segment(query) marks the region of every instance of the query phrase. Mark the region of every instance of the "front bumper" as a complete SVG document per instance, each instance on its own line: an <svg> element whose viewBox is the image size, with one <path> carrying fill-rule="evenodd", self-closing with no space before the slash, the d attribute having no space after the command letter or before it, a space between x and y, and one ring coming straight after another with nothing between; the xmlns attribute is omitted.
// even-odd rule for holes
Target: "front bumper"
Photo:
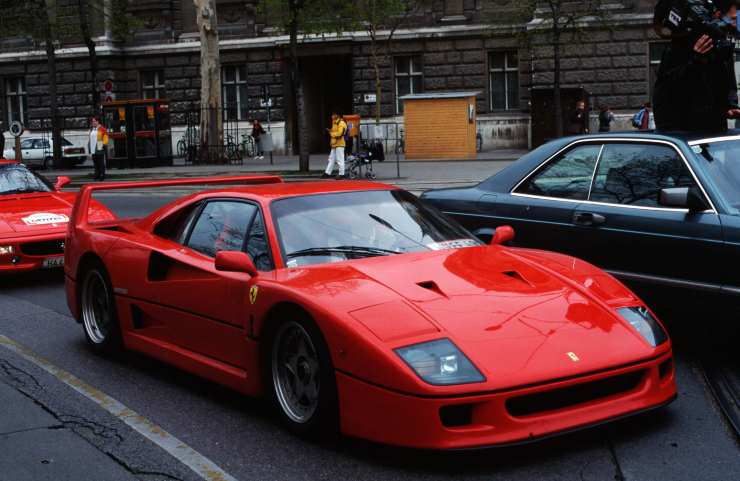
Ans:
<svg viewBox="0 0 740 481"><path fill-rule="evenodd" d="M577 378L502 391L453 397L420 397L396 392L365 382L343 373L337 373L340 407L341 430L346 434L387 444L426 449L459 449L516 444L527 442L610 421L667 404L676 397L675 375L672 359L672 352L668 352L656 358L621 368ZM628 377L637 379L633 387L618 393L593 392L596 398L570 405L562 405L556 409L536 411L536 401L516 405L517 400L536 400L554 393L563 393L585 387L602 385L607 382ZM455 412L464 414L454 416Z"/></svg>
<svg viewBox="0 0 740 481"><path fill-rule="evenodd" d="M0 256L0 274L8 274L32 271L49 267L45 265L52 261L54 268L63 267L62 259L64 255L63 246L65 238L65 233L48 235L31 237L20 239L0 240L0 245L8 245L13 246L14 254Z"/></svg>

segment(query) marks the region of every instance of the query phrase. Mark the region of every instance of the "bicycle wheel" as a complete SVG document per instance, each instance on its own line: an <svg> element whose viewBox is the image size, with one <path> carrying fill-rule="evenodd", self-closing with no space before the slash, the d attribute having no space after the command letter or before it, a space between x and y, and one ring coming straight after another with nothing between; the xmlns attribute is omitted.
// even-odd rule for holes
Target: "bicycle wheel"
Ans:
<svg viewBox="0 0 740 481"><path fill-rule="evenodd" d="M236 144L232 142L228 142L225 147L225 154L226 158L230 161L239 161L239 154L238 149Z"/></svg>
<svg viewBox="0 0 740 481"><path fill-rule="evenodd" d="M254 138L250 136L249 136L244 139L242 146L243 144L244 148L245 154L248 157L254 157L256 153L255 151L255 147Z"/></svg>

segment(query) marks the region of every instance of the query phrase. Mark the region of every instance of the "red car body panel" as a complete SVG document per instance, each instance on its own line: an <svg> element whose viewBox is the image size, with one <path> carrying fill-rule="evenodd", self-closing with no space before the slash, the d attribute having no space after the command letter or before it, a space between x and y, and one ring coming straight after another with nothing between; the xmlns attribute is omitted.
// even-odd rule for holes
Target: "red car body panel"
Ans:
<svg viewBox="0 0 740 481"><path fill-rule="evenodd" d="M497 246L485 246L371 258L285 269L270 211L270 202L286 197L337 192L395 189L378 183L351 182L282 184L275 177L243 177L93 186L83 188L74 211L65 254L66 288L69 307L79 321L78 271L91 255L103 262L114 286L124 345L250 395L262 395L266 387L262 374L260 336L275 309L286 304L300 307L316 322L329 347L339 389L341 429L347 434L398 445L446 449L520 442L604 421L666 404L676 396L670 340L654 349L615 310L644 304L613 277L584 262L554 253ZM217 272L212 259L152 233L160 221L202 198L249 198L261 207L276 269L251 278L248 274ZM268 184L210 190L180 199L141 220L94 222L85 214L93 189L149 186L239 182ZM424 382L397 356L393 349L440 338L450 338L485 376L483 383L436 387ZM559 408L522 415L508 405L539 392L548 397L569 386L584 387L603 379L633 383L621 390ZM441 408L469 404L473 420L463 427L450 427L441 422ZM258 299L251 305L249 292L258 285Z"/></svg>

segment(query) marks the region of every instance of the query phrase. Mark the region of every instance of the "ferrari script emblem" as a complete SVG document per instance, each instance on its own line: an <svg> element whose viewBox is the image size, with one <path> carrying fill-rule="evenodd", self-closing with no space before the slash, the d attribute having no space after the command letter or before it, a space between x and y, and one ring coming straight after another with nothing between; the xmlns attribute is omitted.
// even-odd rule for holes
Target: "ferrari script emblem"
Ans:
<svg viewBox="0 0 740 481"><path fill-rule="evenodd" d="M574 352L568 352L567 355L573 362L577 362L581 360L580 359Z"/></svg>
<svg viewBox="0 0 740 481"><path fill-rule="evenodd" d="M250 288L249 295L249 299L251 304L254 305L258 297L259 287L255 285Z"/></svg>

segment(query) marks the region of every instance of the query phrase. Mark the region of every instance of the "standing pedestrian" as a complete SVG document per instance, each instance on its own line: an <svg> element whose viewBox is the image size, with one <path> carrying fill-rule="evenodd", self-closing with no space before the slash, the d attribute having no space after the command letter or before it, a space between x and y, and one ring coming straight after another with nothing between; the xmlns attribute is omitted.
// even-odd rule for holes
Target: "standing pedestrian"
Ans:
<svg viewBox="0 0 740 481"><path fill-rule="evenodd" d="M101 124L99 118L93 117L91 120L91 127L89 133L89 150L91 154L94 166L94 179L102 181L104 180L106 173L106 149L108 142L108 136L107 131Z"/></svg>
<svg viewBox="0 0 740 481"><path fill-rule="evenodd" d="M321 178L330 178L332 175L336 163L338 167L338 171L337 180L341 180L345 178L345 165L344 161L345 145L345 134L347 129L347 125L343 119L337 112L332 113L332 127L327 130L329 134L331 151L329 156L327 168Z"/></svg>
<svg viewBox="0 0 740 481"><path fill-rule="evenodd" d="M633 116L632 121L632 126L641 131L645 131L650 130L653 125L651 111L651 102L645 102L640 110Z"/></svg>
<svg viewBox="0 0 740 481"><path fill-rule="evenodd" d="M262 145L260 140L262 135L266 133L264 129L261 125L258 119L254 119L252 125L252 130L251 135L254 140L255 158L259 160L264 159L264 157L262 149Z"/></svg>
<svg viewBox="0 0 740 481"><path fill-rule="evenodd" d="M599 116L599 132L610 132L611 129L610 124L614 121L615 117L609 106L602 106Z"/></svg>
<svg viewBox="0 0 740 481"><path fill-rule="evenodd" d="M585 101L580 100L576 103L576 107L570 117L570 133L576 135L589 134L589 117L586 108Z"/></svg>

